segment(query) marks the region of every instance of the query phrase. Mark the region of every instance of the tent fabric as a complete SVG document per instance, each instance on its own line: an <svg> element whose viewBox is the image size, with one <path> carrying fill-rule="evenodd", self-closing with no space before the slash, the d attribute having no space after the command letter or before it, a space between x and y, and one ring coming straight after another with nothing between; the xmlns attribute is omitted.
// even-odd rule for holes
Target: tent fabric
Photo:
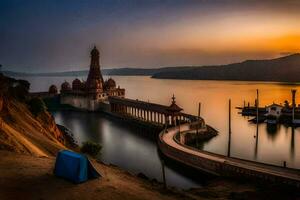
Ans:
<svg viewBox="0 0 300 200"><path fill-rule="evenodd" d="M88 159L85 155L79 154L71 151L65 150L63 150L58 153L56 160L54 172L55 175L66 179L71 181L75 183L81 183L86 181L89 179L97 178L101 175L97 172Z"/></svg>

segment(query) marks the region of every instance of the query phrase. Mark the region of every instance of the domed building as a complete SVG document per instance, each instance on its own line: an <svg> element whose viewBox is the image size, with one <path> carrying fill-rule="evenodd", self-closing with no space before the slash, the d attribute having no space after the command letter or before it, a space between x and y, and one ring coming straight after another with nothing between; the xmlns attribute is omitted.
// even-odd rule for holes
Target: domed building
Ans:
<svg viewBox="0 0 300 200"><path fill-rule="evenodd" d="M58 90L56 86L55 85L51 85L49 88L48 93L51 95L56 95L58 92Z"/></svg>
<svg viewBox="0 0 300 200"><path fill-rule="evenodd" d="M61 89L61 93L68 92L72 90L70 85L66 80L63 84L62 82Z"/></svg>
<svg viewBox="0 0 300 200"><path fill-rule="evenodd" d="M77 91L83 90L82 89L82 82L80 80L76 78L77 79L73 80L72 85L72 90Z"/></svg>
<svg viewBox="0 0 300 200"><path fill-rule="evenodd" d="M112 89L116 88L116 82L111 78L110 77L107 81L108 87Z"/></svg>
<svg viewBox="0 0 300 200"><path fill-rule="evenodd" d="M68 82L64 82L61 86L60 97L61 104L67 104L77 108L93 111L96 110L101 109L102 106L107 106L108 102L108 96L114 96L125 97L125 89L118 87L116 87L116 82L111 78L104 82L103 79L100 68L100 52L95 46L91 51L90 55L91 55L90 67L87 79L86 81L80 81L77 77L72 83L72 89Z"/></svg>
<svg viewBox="0 0 300 200"><path fill-rule="evenodd" d="M107 90L114 90L116 87L116 82L111 78L110 78L104 82L104 89Z"/></svg>

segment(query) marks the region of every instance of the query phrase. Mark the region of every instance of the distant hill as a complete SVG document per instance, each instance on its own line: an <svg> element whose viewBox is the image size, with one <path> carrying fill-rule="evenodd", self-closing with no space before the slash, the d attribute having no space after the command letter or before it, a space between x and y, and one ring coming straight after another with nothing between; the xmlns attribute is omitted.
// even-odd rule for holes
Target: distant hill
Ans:
<svg viewBox="0 0 300 200"><path fill-rule="evenodd" d="M151 76L157 73L170 71L174 71L184 69L191 68L189 67L167 67L163 68L147 68L149 69L141 68L124 68L106 69L102 69L101 71L103 75L110 75L131 76ZM55 77L62 76L87 76L88 74L88 70L82 70L80 71L68 71L62 72L42 73L29 73L19 72L7 71L3 71L3 75L4 74L8 76L18 77L35 76L57 76Z"/></svg>
<svg viewBox="0 0 300 200"><path fill-rule="evenodd" d="M184 68L179 70L160 72L156 73L151 77L162 79L178 79L201 80L233 80L256 81L267 81L290 82L300 82L300 54L295 54L287 56L268 60L247 60L243 62L225 65L215 66L206 66L198 67Z"/></svg>
<svg viewBox="0 0 300 200"><path fill-rule="evenodd" d="M180 70L192 68L193 67L166 67L162 68L122 68L110 69L106 69L102 70L102 73L105 75L114 75L135 76L152 76L158 73L177 72L175 71Z"/></svg>
<svg viewBox="0 0 300 200"><path fill-rule="evenodd" d="M137 76L152 76L152 78L163 79L175 79L198 80L228 80L261 81L290 82L300 82L300 54L293 54L291 55L274 59L264 60L247 60L243 62L225 65L211 66L185 66L175 67L153 68L125 68L105 69L101 70L103 75ZM2 72L6 75L16 77L33 76L87 76L89 70L83 70L81 71L72 71L48 73L26 73L6 71Z"/></svg>
<svg viewBox="0 0 300 200"><path fill-rule="evenodd" d="M42 76L53 77L53 76L57 77L62 76L87 76L88 74L88 70L83 70L79 71L68 71L62 72L42 73L27 73L19 72L7 71L3 71L4 74L8 76L18 77L35 76ZM148 76L152 75L156 72L160 72L153 69L131 68L119 68L117 69L102 69L101 71L103 75L121 75L125 76L136 75Z"/></svg>
<svg viewBox="0 0 300 200"><path fill-rule="evenodd" d="M3 74L7 76L18 77L24 77L41 76L59 76L85 76L89 73L88 72L87 70L84 70L80 71L70 71L62 72L44 73L27 73L21 72L7 71L3 71Z"/></svg>

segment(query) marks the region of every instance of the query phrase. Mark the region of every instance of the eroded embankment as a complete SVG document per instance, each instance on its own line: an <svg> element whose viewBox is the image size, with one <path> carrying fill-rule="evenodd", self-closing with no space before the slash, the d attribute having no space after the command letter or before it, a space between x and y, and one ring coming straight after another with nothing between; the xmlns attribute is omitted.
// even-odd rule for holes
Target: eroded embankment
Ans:
<svg viewBox="0 0 300 200"><path fill-rule="evenodd" d="M26 105L20 103L11 99L9 99L4 101L0 116L1 119L0 149L5 150L20 152L41 156L53 155L59 150L64 148L64 138L62 134L57 127L53 118L49 113L45 112L40 114L36 117L31 114Z"/></svg>
<svg viewBox="0 0 300 200"><path fill-rule="evenodd" d="M24 94L24 99L20 100L18 97L18 93L22 94L27 92L22 85L18 88L19 81L0 75L0 81L1 85L0 90L0 150L5 150L24 153L39 156L44 156L55 155L60 149L64 149L65 140L63 135L56 125L53 117L45 110L35 115L29 110L28 101Z"/></svg>

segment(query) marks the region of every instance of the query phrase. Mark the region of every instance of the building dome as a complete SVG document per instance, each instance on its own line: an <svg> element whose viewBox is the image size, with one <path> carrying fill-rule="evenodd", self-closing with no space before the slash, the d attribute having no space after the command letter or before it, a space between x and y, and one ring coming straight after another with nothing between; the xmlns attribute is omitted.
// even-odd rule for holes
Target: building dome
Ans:
<svg viewBox="0 0 300 200"><path fill-rule="evenodd" d="M82 88L82 82L78 79L76 78L72 83L72 89L75 90L81 90Z"/></svg>
<svg viewBox="0 0 300 200"><path fill-rule="evenodd" d="M49 92L48 90L49 94L57 94L58 92L57 87L55 85L51 85L49 88Z"/></svg>
<svg viewBox="0 0 300 200"><path fill-rule="evenodd" d="M109 78L109 79L105 81L104 86L105 89L109 89L116 88L116 82L111 78Z"/></svg>
<svg viewBox="0 0 300 200"><path fill-rule="evenodd" d="M107 82L108 86L111 88L115 88L116 86L116 82L111 78L109 78Z"/></svg>
<svg viewBox="0 0 300 200"><path fill-rule="evenodd" d="M61 85L61 90L64 91L70 91L71 89L71 88L70 84L66 81Z"/></svg>

